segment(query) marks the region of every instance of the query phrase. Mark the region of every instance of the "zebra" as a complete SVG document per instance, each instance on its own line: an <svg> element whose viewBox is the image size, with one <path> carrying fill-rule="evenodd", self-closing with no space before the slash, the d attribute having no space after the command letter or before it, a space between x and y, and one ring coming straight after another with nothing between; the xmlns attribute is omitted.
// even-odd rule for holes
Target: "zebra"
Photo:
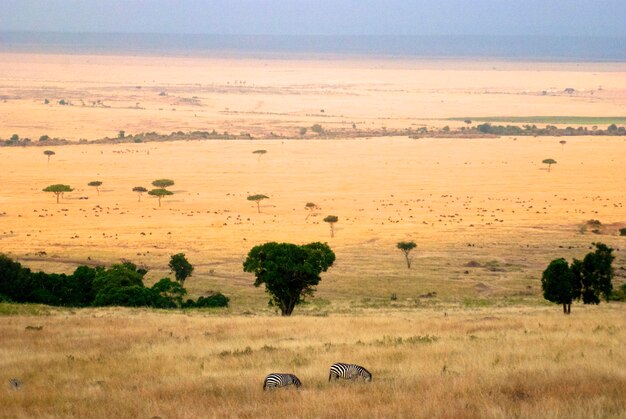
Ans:
<svg viewBox="0 0 626 419"><path fill-rule="evenodd" d="M278 387L285 387L293 384L296 388L300 388L302 384L298 378L294 374L278 373L272 373L265 377L263 386L263 390L270 389Z"/></svg>
<svg viewBox="0 0 626 419"><path fill-rule="evenodd" d="M330 367L329 382L334 378L337 379L339 378L355 380L361 377L367 382L370 382L372 379L372 374L367 370L363 367L355 364L335 363Z"/></svg>

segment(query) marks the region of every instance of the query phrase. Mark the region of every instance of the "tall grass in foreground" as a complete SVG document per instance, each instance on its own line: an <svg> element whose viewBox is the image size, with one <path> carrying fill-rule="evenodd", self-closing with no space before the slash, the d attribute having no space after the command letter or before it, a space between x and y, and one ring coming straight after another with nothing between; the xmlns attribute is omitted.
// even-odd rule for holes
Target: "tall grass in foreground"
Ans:
<svg viewBox="0 0 626 419"><path fill-rule="evenodd" d="M410 311L382 310L324 317L217 316L200 313L170 313L146 310L114 309L56 310L39 315L17 314L3 317L0 326L0 416L5 417L245 417L485 417L562 418L625 417L626 391L626 318L623 304L604 304L598 307L575 307L571 316L563 316L557 307L459 308L418 309ZM362 363L374 374L372 384L341 382L328 384L328 367L335 361ZM303 390L282 389L263 393L262 380L268 372L294 372L303 382ZM20 378L22 385L18 390L8 385L11 378Z"/></svg>

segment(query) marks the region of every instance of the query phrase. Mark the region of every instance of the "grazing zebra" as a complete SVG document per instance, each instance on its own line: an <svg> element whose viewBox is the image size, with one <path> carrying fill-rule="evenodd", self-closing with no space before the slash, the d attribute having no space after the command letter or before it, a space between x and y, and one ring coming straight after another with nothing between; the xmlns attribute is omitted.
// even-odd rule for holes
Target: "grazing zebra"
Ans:
<svg viewBox="0 0 626 419"><path fill-rule="evenodd" d="M290 385L294 385L297 389L302 385L300 381L296 376L292 374L278 373L273 373L266 376L264 381L263 390L279 387L285 387Z"/></svg>
<svg viewBox="0 0 626 419"><path fill-rule="evenodd" d="M330 382L333 378L337 379L339 378L355 380L361 377L367 382L370 382L372 379L372 374L367 370L361 366L353 364L335 363L330 368L329 380Z"/></svg>

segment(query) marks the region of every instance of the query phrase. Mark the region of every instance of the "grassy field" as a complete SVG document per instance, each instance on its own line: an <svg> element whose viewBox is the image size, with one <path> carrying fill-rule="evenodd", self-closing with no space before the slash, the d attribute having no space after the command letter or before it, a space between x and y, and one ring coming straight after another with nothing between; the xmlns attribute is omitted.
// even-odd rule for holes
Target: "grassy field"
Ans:
<svg viewBox="0 0 626 419"><path fill-rule="evenodd" d="M259 316L231 316L209 312L178 313L127 309L86 309L78 311L23 307L0 321L1 417L160 417L164 418L231 417L333 417L550 418L623 418L626 399L626 377L623 366L626 361L626 320L622 304L603 304L596 307L574 306L571 316L564 316L558 307L464 308L446 307L403 310L379 310L323 317L296 315L290 318ZM338 361L360 363L373 373L373 383L328 382L328 367ZM270 372L294 372L303 382L302 390L282 389L263 393L263 377ZM22 385L15 390L7 380L18 378ZM1 312L14 310L14 306L0 305Z"/></svg>
<svg viewBox="0 0 626 419"><path fill-rule="evenodd" d="M451 121L462 121L469 120L477 122L505 123L528 124L542 124L565 125L612 125L610 124L622 125L626 124L626 117L621 116L609 117L575 116L516 116L495 116L491 117L480 117L450 118Z"/></svg>

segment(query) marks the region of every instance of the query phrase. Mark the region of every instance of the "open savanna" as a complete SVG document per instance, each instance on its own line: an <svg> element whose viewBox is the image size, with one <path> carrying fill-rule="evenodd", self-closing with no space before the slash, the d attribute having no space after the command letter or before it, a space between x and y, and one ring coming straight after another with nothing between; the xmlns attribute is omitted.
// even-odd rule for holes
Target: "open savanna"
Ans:
<svg viewBox="0 0 626 419"><path fill-rule="evenodd" d="M375 310L355 315L335 314L325 317L295 315L287 318L262 316L226 316L200 312L177 313L123 308L69 310L31 306L19 307L0 304L0 311L18 310L0 321L0 401L2 417L176 418L225 417L256 418L260 417L455 418L624 418L626 397L625 346L626 318L621 304L574 308L570 316L564 316L557 307L460 308L405 310ZM374 374L372 383L328 382L328 367L338 361L356 362L367 367ZM287 388L263 393L263 378L270 372L294 372L304 384L299 391ZM8 382L15 377L21 384L16 390Z"/></svg>
<svg viewBox="0 0 626 419"><path fill-rule="evenodd" d="M446 118L487 117L548 117L557 115L579 117L578 121L588 121L592 117L618 117L626 114L626 65L622 63L556 63L477 60L431 60L409 59L284 56L265 57L121 56L104 55L0 53L0 139L16 134L35 140L44 135L72 140L115 137L121 129L127 134L154 131L167 134L173 131L226 131L232 134L248 133L255 137L273 134L296 137L300 129L317 124L331 131L401 129L427 127L464 126L463 120L451 121Z"/></svg>
<svg viewBox="0 0 626 419"><path fill-rule="evenodd" d="M267 310L265 293L253 287L253 276L242 271L242 263L251 247L269 241L303 243L327 241L338 257L334 267L324 276L310 310L351 310L356 306L430 304L418 296L434 292L437 300L471 304L508 300L541 301L539 278L550 260L559 257L582 258L595 240L615 247L616 286L623 281L625 239L617 230L626 225L626 200L625 191L626 141L616 137L576 137L561 145L558 138L442 139L413 140L405 137L361 140L300 140L202 141L112 145L70 145L56 148L49 164L40 147L0 148L3 190L0 199L0 250L34 269L71 273L79 264L106 265L125 259L148 268L148 284L168 275L169 256L182 251L197 269L186 285L193 296L219 290L230 296L234 312ZM160 208L156 199L144 194L140 203L132 188L166 177L176 182ZM408 270L396 242L415 240L412 270ZM57 203L53 194L42 191L48 184L65 183L75 188ZM338 216L333 239L328 225L321 220L327 215ZM267 194L259 209L245 198L254 194ZM603 224L596 234L584 225L591 218ZM322 209L307 218L306 202L314 202ZM549 171L541 161L547 157L558 161ZM95 180L103 181L99 194L88 183ZM252 151L267 150L260 158ZM398 300L389 301L394 292Z"/></svg>

